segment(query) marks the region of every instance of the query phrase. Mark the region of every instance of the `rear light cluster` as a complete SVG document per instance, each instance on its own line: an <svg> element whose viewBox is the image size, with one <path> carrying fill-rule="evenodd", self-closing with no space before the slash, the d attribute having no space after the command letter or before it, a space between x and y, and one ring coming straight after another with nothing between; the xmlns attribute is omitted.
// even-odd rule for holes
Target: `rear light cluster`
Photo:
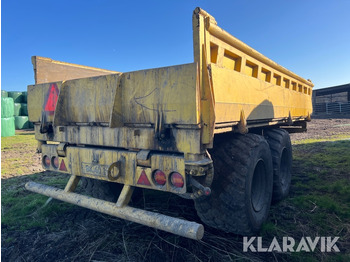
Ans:
<svg viewBox="0 0 350 262"><path fill-rule="evenodd" d="M161 186L165 185L166 181L166 176L164 172L160 170L156 170L153 174L153 178L156 184L161 185Z"/></svg>
<svg viewBox="0 0 350 262"><path fill-rule="evenodd" d="M182 188L184 185L184 178L180 173L176 172L172 172L169 177L170 184L175 187L178 188ZM153 173L153 179L155 183L156 184L162 186L166 184L167 178L164 172L160 170L155 170Z"/></svg>
<svg viewBox="0 0 350 262"><path fill-rule="evenodd" d="M171 183L174 187L181 188L184 186L184 179L180 173L174 172L172 174L171 172L170 179Z"/></svg>
<svg viewBox="0 0 350 262"><path fill-rule="evenodd" d="M59 163L59 158L56 156L50 157L46 155L44 155L42 159L43 166L46 168L50 168L51 167L55 169L58 169L62 171L67 171L64 161L63 159L61 162L61 166Z"/></svg>
<svg viewBox="0 0 350 262"><path fill-rule="evenodd" d="M50 157L49 157L45 155L44 157L43 155L43 164L45 168L49 168L51 164L51 160Z"/></svg>
<svg viewBox="0 0 350 262"><path fill-rule="evenodd" d="M54 156L53 158L52 156L51 162L52 166L56 169L58 169L59 165L59 161L58 157Z"/></svg>

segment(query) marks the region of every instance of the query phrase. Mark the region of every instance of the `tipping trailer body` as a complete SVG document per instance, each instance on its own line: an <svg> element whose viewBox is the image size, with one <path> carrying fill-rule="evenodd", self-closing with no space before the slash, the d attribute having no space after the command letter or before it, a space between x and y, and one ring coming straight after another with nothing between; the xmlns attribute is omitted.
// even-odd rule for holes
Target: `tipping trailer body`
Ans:
<svg viewBox="0 0 350 262"><path fill-rule="evenodd" d="M36 84L28 86L28 103L29 121L34 122L36 138L39 142L39 150L43 156L44 169L71 174L71 183L66 187L65 194L73 191L80 177L94 178L124 185L118 201L118 207L127 206L133 187L138 187L171 192L189 198L194 198L206 192L207 188L197 184L193 179L207 176L212 162L206 150L212 148L215 134L224 132L247 133L252 128L263 128L273 126L298 126L305 127L305 122L310 120L312 109L311 98L313 84L272 61L218 27L214 18L197 7L193 16L194 63L123 73L71 64L40 57L32 57ZM154 173L159 169L165 174L164 183L155 182ZM29 184L27 189L44 194L44 190L34 189ZM197 232L194 238L201 238L201 233ZM143 221L150 226L154 226L151 222ZM180 174L181 178L172 174Z"/></svg>

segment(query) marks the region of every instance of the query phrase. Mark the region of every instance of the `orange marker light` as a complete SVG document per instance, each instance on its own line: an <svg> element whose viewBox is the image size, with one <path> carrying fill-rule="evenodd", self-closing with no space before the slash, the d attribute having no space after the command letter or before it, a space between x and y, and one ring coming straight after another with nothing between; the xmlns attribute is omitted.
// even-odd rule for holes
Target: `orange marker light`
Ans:
<svg viewBox="0 0 350 262"><path fill-rule="evenodd" d="M156 170L153 174L153 178L156 183L156 184L161 185L165 185L166 181L166 176L163 171L159 170Z"/></svg>
<svg viewBox="0 0 350 262"><path fill-rule="evenodd" d="M171 179L170 177L171 183L174 187L181 188L184 186L184 179L181 174L177 173L178 172L173 172L171 175Z"/></svg>

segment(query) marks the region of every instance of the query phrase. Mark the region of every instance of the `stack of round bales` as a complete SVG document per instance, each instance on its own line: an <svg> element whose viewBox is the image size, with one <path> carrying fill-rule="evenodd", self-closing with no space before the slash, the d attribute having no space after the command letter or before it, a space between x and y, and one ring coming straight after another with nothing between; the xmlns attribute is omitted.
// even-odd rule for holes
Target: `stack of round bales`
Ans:
<svg viewBox="0 0 350 262"><path fill-rule="evenodd" d="M13 98L9 97L7 92L2 90L1 93L1 137L15 136L15 127L14 108L14 102Z"/></svg>
<svg viewBox="0 0 350 262"><path fill-rule="evenodd" d="M13 91L7 92L3 90L1 91L2 99L1 103L3 112L3 104L4 104L6 117L5 117L3 113L1 115L2 118L12 118L12 119L6 119L6 122L3 123L3 119L2 120L2 129L1 127L2 136L6 136L2 134L8 134L14 135L14 131L12 131L12 120L13 120L15 129L18 130L33 128L33 124L29 122L28 116L27 99L27 92L23 92ZM8 109L6 106L11 107L12 104L12 109ZM6 110L12 111L7 113ZM12 116L9 115L12 113ZM10 135L5 135L8 136Z"/></svg>
<svg viewBox="0 0 350 262"><path fill-rule="evenodd" d="M14 108L15 128L17 130L19 130L32 128L32 126L28 119L27 98L27 92L10 91L12 92L8 92L8 96L13 98L14 102Z"/></svg>

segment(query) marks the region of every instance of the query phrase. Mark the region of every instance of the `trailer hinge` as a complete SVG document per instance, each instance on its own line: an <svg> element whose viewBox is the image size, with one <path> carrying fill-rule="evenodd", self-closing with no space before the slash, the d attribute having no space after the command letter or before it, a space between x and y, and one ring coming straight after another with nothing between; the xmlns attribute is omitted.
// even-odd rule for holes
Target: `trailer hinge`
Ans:
<svg viewBox="0 0 350 262"><path fill-rule="evenodd" d="M57 147L57 152L58 156L62 157L66 157L66 147L69 145L66 143L60 143Z"/></svg>

